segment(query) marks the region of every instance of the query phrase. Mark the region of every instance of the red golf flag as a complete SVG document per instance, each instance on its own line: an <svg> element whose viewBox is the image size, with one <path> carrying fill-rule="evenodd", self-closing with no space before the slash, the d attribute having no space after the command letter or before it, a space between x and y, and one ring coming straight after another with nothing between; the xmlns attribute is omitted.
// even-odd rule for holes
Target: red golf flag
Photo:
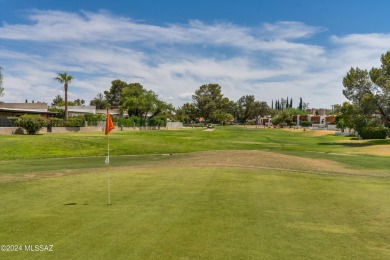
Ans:
<svg viewBox="0 0 390 260"><path fill-rule="evenodd" d="M105 135L108 135L111 130L115 128L110 115L107 111L107 116L105 128Z"/></svg>

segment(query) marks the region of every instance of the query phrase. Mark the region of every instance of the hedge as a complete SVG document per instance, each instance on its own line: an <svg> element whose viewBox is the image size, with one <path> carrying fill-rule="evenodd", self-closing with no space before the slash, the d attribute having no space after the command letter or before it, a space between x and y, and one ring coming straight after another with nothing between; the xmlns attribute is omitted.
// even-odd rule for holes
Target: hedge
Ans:
<svg viewBox="0 0 390 260"><path fill-rule="evenodd" d="M360 136L364 139L386 139L389 133L389 129L385 127L381 127L381 126L379 127L365 127L359 130L358 132Z"/></svg>

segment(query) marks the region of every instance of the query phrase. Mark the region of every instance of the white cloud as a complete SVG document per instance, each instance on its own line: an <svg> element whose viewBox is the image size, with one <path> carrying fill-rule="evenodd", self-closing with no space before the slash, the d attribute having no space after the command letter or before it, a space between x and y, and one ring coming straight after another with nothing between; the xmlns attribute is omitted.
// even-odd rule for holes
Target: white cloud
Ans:
<svg viewBox="0 0 390 260"><path fill-rule="evenodd" d="M113 15L106 12L85 12L73 13L58 11L43 11L35 10L28 15L31 23L19 24L5 24L0 27L0 61L4 71L4 85L6 92L3 101L22 102L26 99L50 103L55 96L62 93L62 86L53 80L56 73L65 71L76 77L69 87L69 99L81 98L88 101L109 88L112 80L119 79L129 82L139 82L176 106L191 101L191 96L200 85L210 83L219 83L222 87L224 95L235 101L243 95L252 94L259 99L269 101L286 96L293 97L296 103L301 97L312 106L328 107L332 104L343 102L341 79L351 66L377 66L381 54L385 52L390 40L390 34L382 34L333 36L328 40L332 45L308 43L308 39L325 30L324 28L307 25L301 22L285 21L273 23L265 23L256 28L242 26L225 22L217 22L209 24L194 19L187 24L152 25Z"/></svg>
<svg viewBox="0 0 390 260"><path fill-rule="evenodd" d="M309 26L303 23L294 21L282 21L271 24L272 23L264 23L261 29L261 31L265 33L267 37L271 36L276 39L295 39L306 38L314 35L320 32L326 31L326 29L321 27L317 27Z"/></svg>

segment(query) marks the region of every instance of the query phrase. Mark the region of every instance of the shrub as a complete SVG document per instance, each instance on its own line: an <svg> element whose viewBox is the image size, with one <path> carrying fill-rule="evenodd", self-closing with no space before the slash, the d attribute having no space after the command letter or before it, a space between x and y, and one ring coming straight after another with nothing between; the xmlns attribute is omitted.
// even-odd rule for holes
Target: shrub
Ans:
<svg viewBox="0 0 390 260"><path fill-rule="evenodd" d="M53 117L62 119L63 117L64 119L65 114L65 110L63 109L51 107L51 108L48 109L48 111L55 112L59 113L55 115Z"/></svg>
<svg viewBox="0 0 390 260"><path fill-rule="evenodd" d="M121 118L113 117L113 121L119 126L128 127L135 127L133 126L139 127L141 124L141 118L133 115L131 117L127 118Z"/></svg>
<svg viewBox="0 0 390 260"><path fill-rule="evenodd" d="M364 139L386 139L389 133L389 129L385 127L380 126L378 127L364 127L359 130L361 131L358 131L359 135Z"/></svg>
<svg viewBox="0 0 390 260"><path fill-rule="evenodd" d="M34 134L38 133L41 128L47 125L47 119L41 116L35 115L23 115L18 118L17 122L20 126L26 130L28 134Z"/></svg>
<svg viewBox="0 0 390 260"><path fill-rule="evenodd" d="M59 118L52 117L48 119L50 119L50 124L54 127L63 127L65 125L64 120Z"/></svg>
<svg viewBox="0 0 390 260"><path fill-rule="evenodd" d="M70 117L69 116L68 121L64 121L65 123L65 127L84 127L85 125L85 121L84 116L78 116L76 117Z"/></svg>
<svg viewBox="0 0 390 260"><path fill-rule="evenodd" d="M300 124L302 127L307 127L312 125L313 124L309 121L301 121Z"/></svg>
<svg viewBox="0 0 390 260"><path fill-rule="evenodd" d="M158 116L156 116L150 119L149 120L148 125L151 126L156 126L160 127L161 126L165 126L166 124L166 120L167 122L166 116L162 115Z"/></svg>
<svg viewBox="0 0 390 260"><path fill-rule="evenodd" d="M87 121L89 127L90 126L98 126L99 122L104 121L106 117L106 115L102 114L96 114L88 113L84 115L85 121Z"/></svg>

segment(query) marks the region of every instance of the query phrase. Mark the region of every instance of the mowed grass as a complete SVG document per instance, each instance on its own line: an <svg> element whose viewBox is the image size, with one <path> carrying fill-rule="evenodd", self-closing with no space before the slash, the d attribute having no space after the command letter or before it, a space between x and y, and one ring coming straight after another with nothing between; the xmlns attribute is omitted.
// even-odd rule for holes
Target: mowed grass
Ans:
<svg viewBox="0 0 390 260"><path fill-rule="evenodd" d="M223 259L390 259L390 186L389 155L377 156L357 152L360 146L346 145L349 138L328 135L318 136L306 132L294 133L270 129L223 128L208 133L200 130L121 132L110 134L110 140L114 155L111 161L111 206L107 205L107 168L104 163L105 138L99 133L0 137L3 141L18 140L14 150L8 145L1 146L0 151L8 153L0 160L0 245L53 245L53 252L0 252L0 259ZM364 147L387 145L386 141L366 143ZM30 144L24 150L20 148L25 141ZM68 145L61 146L56 136ZM91 144L79 145L84 139Z"/></svg>
<svg viewBox="0 0 390 260"><path fill-rule="evenodd" d="M299 152L310 151L329 153L353 153L358 155L362 148L377 146L382 147L388 147L390 140L372 140L364 143L358 142L347 142L352 138L346 137L339 137L329 134L316 136L314 131L287 131L275 129L232 127L220 127L213 131L204 131L204 129L197 129L158 131L142 131L112 132L110 135L111 155L182 153L215 150L260 150L295 151ZM50 134L26 136L20 135L0 135L0 149L1 155L0 160L29 159L75 157L104 156L106 152L106 138L102 132L82 133ZM365 155L368 151L363 151L360 155ZM390 152L385 156L390 157Z"/></svg>
<svg viewBox="0 0 390 260"><path fill-rule="evenodd" d="M301 174L281 171L222 167L206 167L155 166L117 170L111 172L112 206L107 206L107 181L105 172L95 172L29 181L3 184L1 191L0 241L4 244L27 245L54 245L54 252L1 252L2 259L37 257L44 259L80 259L84 258L105 259L223 259L274 258L357 259L385 259L390 257L389 237L390 233L389 179L323 176L312 174Z"/></svg>

